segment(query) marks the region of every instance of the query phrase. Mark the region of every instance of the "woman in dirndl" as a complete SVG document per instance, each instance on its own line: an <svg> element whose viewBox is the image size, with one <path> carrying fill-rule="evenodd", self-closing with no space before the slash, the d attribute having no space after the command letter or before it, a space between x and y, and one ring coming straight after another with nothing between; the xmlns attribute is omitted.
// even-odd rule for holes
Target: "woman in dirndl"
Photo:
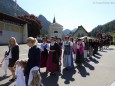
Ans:
<svg viewBox="0 0 115 86"><path fill-rule="evenodd" d="M84 49L83 45L80 38L79 40L78 38L78 41L76 47L77 51L76 49L76 57L77 57L75 62L78 66L82 66L83 61L84 61L83 57L84 53L83 55Z"/></svg>
<svg viewBox="0 0 115 86"><path fill-rule="evenodd" d="M74 68L74 59L73 61L74 55L74 48L73 44L74 46L73 37L70 37L71 50L70 52L71 60L71 67Z"/></svg>
<svg viewBox="0 0 115 86"><path fill-rule="evenodd" d="M40 50L41 48L41 53L40 64L40 68L46 67L48 56L49 45L46 43L46 38L44 36L43 41L43 43L41 45Z"/></svg>
<svg viewBox="0 0 115 86"><path fill-rule="evenodd" d="M62 63L61 64L62 57L61 59L62 55L62 47L63 43L61 42L61 38L58 38L57 42L60 48L60 56L59 61L60 59L60 66Z"/></svg>
<svg viewBox="0 0 115 86"><path fill-rule="evenodd" d="M92 59L94 48L94 43L92 39L89 39L89 59Z"/></svg>
<svg viewBox="0 0 115 86"><path fill-rule="evenodd" d="M52 73L51 74L51 75L55 75L57 71L58 73L59 70L59 62L60 52L59 54L60 50L58 43L57 44L54 40L54 37L50 37L52 38L49 40L51 40L49 53L47 63L47 71Z"/></svg>
<svg viewBox="0 0 115 86"><path fill-rule="evenodd" d="M69 37L67 36L66 35L65 40L63 44L63 50L64 48L63 57L63 65L67 71L69 69L74 65L72 65L71 52L72 43L69 41Z"/></svg>

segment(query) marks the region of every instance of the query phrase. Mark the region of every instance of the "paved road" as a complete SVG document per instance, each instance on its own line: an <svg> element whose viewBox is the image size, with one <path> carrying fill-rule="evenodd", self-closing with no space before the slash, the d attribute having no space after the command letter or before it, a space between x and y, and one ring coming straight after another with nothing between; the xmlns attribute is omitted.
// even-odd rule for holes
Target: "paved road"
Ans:
<svg viewBox="0 0 115 86"><path fill-rule="evenodd" d="M106 50L102 52L98 52L100 53L100 55L96 55L96 57L93 57L92 61L91 61L88 63L84 63L84 66L80 68L79 67L75 67L75 69L66 71L67 70L63 70L63 66L62 69L61 73L56 76L51 76L48 74L41 74L42 78L42 83L46 86L111 86L109 85L114 86L115 76L115 46L111 46L110 49L111 50ZM3 74L3 72L0 67L0 86L14 86L14 83L12 83L8 82L11 77L11 74L8 70L8 76L3 78L2 76ZM20 45L20 58L23 59L21 58L25 58L27 57L27 53L28 49L27 45ZM2 57L4 53L7 49L7 46L0 46L0 62L2 58ZM41 69L42 72L46 71L44 70L46 69Z"/></svg>

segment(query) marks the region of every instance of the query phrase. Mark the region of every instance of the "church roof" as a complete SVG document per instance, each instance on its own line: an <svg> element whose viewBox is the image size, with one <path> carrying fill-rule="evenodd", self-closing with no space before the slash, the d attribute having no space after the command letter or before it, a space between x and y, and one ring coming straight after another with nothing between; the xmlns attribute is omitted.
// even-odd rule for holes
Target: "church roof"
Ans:
<svg viewBox="0 0 115 86"><path fill-rule="evenodd" d="M55 16L54 15L53 24L52 22L50 26L54 26L63 27L62 25L56 22Z"/></svg>
<svg viewBox="0 0 115 86"><path fill-rule="evenodd" d="M73 35L81 28L88 34L89 34L82 25L77 27L79 28L77 29L76 30L73 34Z"/></svg>
<svg viewBox="0 0 115 86"><path fill-rule="evenodd" d="M50 27L51 26L58 26L63 27L61 24L57 23L51 23Z"/></svg>

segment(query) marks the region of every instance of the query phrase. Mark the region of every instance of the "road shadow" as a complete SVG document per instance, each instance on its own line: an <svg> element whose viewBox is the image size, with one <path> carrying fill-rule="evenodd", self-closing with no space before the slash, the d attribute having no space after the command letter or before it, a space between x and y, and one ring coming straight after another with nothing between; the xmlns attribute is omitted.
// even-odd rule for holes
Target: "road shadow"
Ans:
<svg viewBox="0 0 115 86"><path fill-rule="evenodd" d="M106 53L108 51L103 51L105 50L99 52L105 52Z"/></svg>
<svg viewBox="0 0 115 86"><path fill-rule="evenodd" d="M7 76L0 77L0 81L1 81L10 77L11 75Z"/></svg>
<svg viewBox="0 0 115 86"><path fill-rule="evenodd" d="M85 62L83 63L85 67L89 68L90 70L94 70L95 69L94 66L93 66L87 62Z"/></svg>
<svg viewBox="0 0 115 86"><path fill-rule="evenodd" d="M78 73L83 77L89 76L91 74L87 72L84 66L77 66L76 68L78 69Z"/></svg>
<svg viewBox="0 0 115 86"><path fill-rule="evenodd" d="M115 50L115 48L108 48L110 49L106 49L109 50Z"/></svg>
<svg viewBox="0 0 115 86"><path fill-rule="evenodd" d="M94 58L91 58L90 61L95 62L93 63L98 64L100 62L98 61Z"/></svg>
<svg viewBox="0 0 115 86"><path fill-rule="evenodd" d="M96 53L96 55L101 56L103 56L99 53L100 52Z"/></svg>
<svg viewBox="0 0 115 86"><path fill-rule="evenodd" d="M75 68L69 70L63 69L61 78L66 80L63 82L66 84L70 84L70 81L75 81L75 78L74 80L73 76L76 72Z"/></svg>
<svg viewBox="0 0 115 86"><path fill-rule="evenodd" d="M8 86L14 82L8 82L4 84L1 84L0 86Z"/></svg>
<svg viewBox="0 0 115 86"><path fill-rule="evenodd" d="M94 55L95 58L100 59L101 57L97 55Z"/></svg>
<svg viewBox="0 0 115 86"><path fill-rule="evenodd" d="M53 75L47 76L47 72L46 74L41 74L42 80L42 82L43 86L59 86L58 82L59 76L59 74L55 75Z"/></svg>

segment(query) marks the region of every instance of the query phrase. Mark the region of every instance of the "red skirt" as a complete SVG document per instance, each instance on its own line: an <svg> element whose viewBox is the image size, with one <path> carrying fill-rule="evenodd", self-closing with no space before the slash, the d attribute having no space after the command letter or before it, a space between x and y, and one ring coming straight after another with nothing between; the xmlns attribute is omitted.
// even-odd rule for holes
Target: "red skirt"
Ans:
<svg viewBox="0 0 115 86"><path fill-rule="evenodd" d="M49 52L47 63L47 71L52 72L57 72L58 65L57 64L53 62L53 53L51 52Z"/></svg>
<svg viewBox="0 0 115 86"><path fill-rule="evenodd" d="M48 56L43 53L41 53L40 64L40 66L41 68L46 67L47 63L47 60Z"/></svg>

